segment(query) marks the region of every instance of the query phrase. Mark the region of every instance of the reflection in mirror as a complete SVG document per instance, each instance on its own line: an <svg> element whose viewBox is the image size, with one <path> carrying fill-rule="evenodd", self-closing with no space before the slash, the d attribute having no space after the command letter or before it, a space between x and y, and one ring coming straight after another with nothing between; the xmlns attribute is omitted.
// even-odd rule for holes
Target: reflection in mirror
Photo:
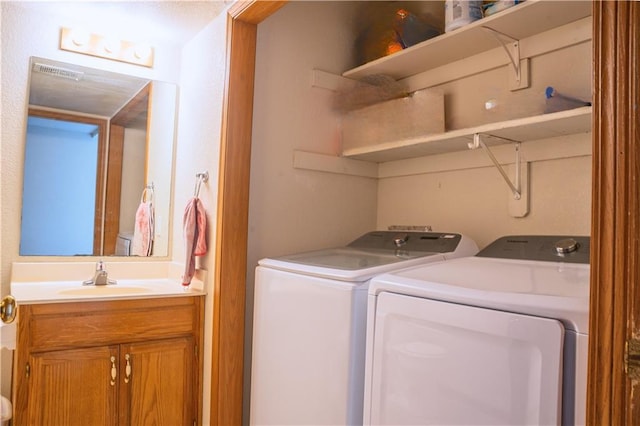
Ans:
<svg viewBox="0 0 640 426"><path fill-rule="evenodd" d="M171 186L172 182L177 88L173 85L34 57L31 61L31 71L29 91L29 110L26 135L20 255L26 256L111 255L166 256L168 252Z"/></svg>

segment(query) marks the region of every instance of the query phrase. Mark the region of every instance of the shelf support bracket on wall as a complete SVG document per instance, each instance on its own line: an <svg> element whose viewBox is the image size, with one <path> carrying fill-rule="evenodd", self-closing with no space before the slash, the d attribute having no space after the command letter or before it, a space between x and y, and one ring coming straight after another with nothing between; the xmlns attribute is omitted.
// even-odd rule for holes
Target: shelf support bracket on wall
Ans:
<svg viewBox="0 0 640 426"><path fill-rule="evenodd" d="M508 186L512 196L509 205L510 214L514 217L525 217L528 213L528 162L522 165L521 160L520 142L492 135L485 135L490 137L500 139L515 144L515 182L512 181L503 167L498 161L492 152L482 139L480 133L473 134L473 141L468 144L469 149L476 149L481 148L486 152L490 159L501 175Z"/></svg>
<svg viewBox="0 0 640 426"><path fill-rule="evenodd" d="M514 80L511 81L510 86L511 90L517 90L529 87L528 75L529 63L528 59L521 59L520 52L519 40L486 26L480 27L490 33L500 44L505 51L510 61L514 71Z"/></svg>

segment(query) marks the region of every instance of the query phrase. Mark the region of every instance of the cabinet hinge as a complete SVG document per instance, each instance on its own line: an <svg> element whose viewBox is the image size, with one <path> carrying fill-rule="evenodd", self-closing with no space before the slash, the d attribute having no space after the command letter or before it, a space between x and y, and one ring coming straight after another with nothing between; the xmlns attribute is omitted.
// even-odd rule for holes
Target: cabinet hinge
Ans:
<svg viewBox="0 0 640 426"><path fill-rule="evenodd" d="M640 340L632 339L625 342L625 371L630 379L640 380Z"/></svg>
<svg viewBox="0 0 640 426"><path fill-rule="evenodd" d="M25 367L25 377L28 378L30 377L30 365L28 362Z"/></svg>
<svg viewBox="0 0 640 426"><path fill-rule="evenodd" d="M198 357L198 346L196 345L194 345L194 355L197 359Z"/></svg>

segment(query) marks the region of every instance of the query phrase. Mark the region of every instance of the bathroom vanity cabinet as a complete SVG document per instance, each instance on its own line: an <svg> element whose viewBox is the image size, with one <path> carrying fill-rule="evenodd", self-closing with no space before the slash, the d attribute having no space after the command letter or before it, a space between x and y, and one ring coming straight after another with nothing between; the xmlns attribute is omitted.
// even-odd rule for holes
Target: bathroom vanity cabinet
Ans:
<svg viewBox="0 0 640 426"><path fill-rule="evenodd" d="M201 408L202 335L201 329L204 312L203 296L21 305L19 312L17 346L14 362L14 425L139 425L146 424L169 425L193 425L199 423Z"/></svg>

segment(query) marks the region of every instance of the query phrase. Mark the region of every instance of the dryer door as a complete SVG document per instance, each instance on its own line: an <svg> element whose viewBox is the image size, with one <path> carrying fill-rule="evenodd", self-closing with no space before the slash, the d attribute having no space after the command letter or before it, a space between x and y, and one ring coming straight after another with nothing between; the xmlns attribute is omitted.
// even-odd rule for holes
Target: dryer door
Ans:
<svg viewBox="0 0 640 426"><path fill-rule="evenodd" d="M483 425L561 424L563 325L558 321L389 293L381 293L377 298L372 344L367 355L367 373L372 375L366 379L364 420L366 424Z"/></svg>

